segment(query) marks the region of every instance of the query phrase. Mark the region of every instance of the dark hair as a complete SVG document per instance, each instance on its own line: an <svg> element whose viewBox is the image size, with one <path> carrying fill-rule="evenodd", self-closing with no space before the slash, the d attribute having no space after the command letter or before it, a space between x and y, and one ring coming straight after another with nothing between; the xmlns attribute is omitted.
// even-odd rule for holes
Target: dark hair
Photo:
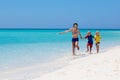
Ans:
<svg viewBox="0 0 120 80"><path fill-rule="evenodd" d="M78 26L78 23L74 23L73 26L73 28L75 24L76 25Z"/></svg>

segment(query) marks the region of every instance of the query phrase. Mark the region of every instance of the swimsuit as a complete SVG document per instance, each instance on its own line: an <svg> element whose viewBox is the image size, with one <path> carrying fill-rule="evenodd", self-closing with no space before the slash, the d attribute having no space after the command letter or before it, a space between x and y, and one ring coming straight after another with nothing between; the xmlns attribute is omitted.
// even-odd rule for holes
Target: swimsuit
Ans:
<svg viewBox="0 0 120 80"><path fill-rule="evenodd" d="M93 40L94 36L91 35L89 36L84 37L89 39L88 40L87 46L90 46L91 49L93 45Z"/></svg>
<svg viewBox="0 0 120 80"><path fill-rule="evenodd" d="M77 38L72 38L72 42L75 42L80 40ZM78 34L78 31L74 31L74 32L71 33L73 34Z"/></svg>
<svg viewBox="0 0 120 80"><path fill-rule="evenodd" d="M100 42L101 36L96 36L95 34L95 39L96 45L99 44L100 44Z"/></svg>
<svg viewBox="0 0 120 80"><path fill-rule="evenodd" d="M72 32L72 34L78 34L78 32Z"/></svg>
<svg viewBox="0 0 120 80"><path fill-rule="evenodd" d="M96 46L100 44L100 42L98 42L97 41Z"/></svg>
<svg viewBox="0 0 120 80"><path fill-rule="evenodd" d="M75 42L80 40L77 38L72 38L72 42Z"/></svg>
<svg viewBox="0 0 120 80"><path fill-rule="evenodd" d="M89 47L92 48L93 44L87 43L87 46L91 46Z"/></svg>

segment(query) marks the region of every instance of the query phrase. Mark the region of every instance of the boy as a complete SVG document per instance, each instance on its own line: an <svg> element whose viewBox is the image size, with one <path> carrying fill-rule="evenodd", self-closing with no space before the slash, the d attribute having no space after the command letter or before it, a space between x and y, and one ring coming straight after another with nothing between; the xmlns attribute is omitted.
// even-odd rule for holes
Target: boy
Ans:
<svg viewBox="0 0 120 80"><path fill-rule="evenodd" d="M95 39L96 44L95 42L96 46L97 53L99 53L99 49L100 41L101 37L99 32L97 31L96 30L96 34L94 38L95 38Z"/></svg>
<svg viewBox="0 0 120 80"><path fill-rule="evenodd" d="M90 49L90 53L91 53L93 44L93 40L94 36L90 34L92 33L89 31L85 37L87 40L88 38L87 49L87 53Z"/></svg>
<svg viewBox="0 0 120 80"><path fill-rule="evenodd" d="M82 40L82 37L78 28L78 24L76 23L74 23L73 26L74 27L68 30L63 31L65 32L60 32L60 34L63 34L68 32L72 32L72 47L73 55L77 55L75 53L75 49L76 47L79 51L78 40L79 42L78 34Z"/></svg>

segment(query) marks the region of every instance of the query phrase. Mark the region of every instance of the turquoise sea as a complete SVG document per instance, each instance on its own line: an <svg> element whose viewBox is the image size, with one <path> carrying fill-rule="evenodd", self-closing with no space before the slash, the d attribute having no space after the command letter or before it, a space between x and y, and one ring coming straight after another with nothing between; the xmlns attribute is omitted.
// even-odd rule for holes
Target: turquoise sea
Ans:
<svg viewBox="0 0 120 80"><path fill-rule="evenodd" d="M71 55L72 53L71 44L72 36L70 32L62 35L58 34L60 32L64 31L64 29L42 29L34 30L28 29L22 30L13 29L8 30L0 30L0 74L5 71L17 68L21 68L27 66L32 66L38 64L42 64L54 61L59 58L61 58L66 55ZM101 51L102 51L115 46L120 45L120 30L102 29L98 30L97 31L100 31L102 38L100 46ZM80 53L81 51L81 53L86 51L86 46L87 40L83 39L79 39ZM86 35L87 31L91 31L94 36L96 31L95 29L92 30L82 29L80 31L83 37ZM95 50L95 44L93 47L93 50ZM20 80L22 80L21 78Z"/></svg>

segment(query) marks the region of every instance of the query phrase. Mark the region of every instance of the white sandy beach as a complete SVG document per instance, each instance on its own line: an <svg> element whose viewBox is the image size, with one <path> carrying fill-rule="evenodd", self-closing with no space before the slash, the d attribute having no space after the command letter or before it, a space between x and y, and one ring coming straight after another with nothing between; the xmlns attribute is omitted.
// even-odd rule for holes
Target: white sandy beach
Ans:
<svg viewBox="0 0 120 80"><path fill-rule="evenodd" d="M32 80L120 80L120 46L118 46L113 48L112 48L104 52L102 52L98 54L89 55L89 56L82 58L78 58L71 61L67 66L62 68L62 69L57 70L57 71L46 74L35 79Z"/></svg>

